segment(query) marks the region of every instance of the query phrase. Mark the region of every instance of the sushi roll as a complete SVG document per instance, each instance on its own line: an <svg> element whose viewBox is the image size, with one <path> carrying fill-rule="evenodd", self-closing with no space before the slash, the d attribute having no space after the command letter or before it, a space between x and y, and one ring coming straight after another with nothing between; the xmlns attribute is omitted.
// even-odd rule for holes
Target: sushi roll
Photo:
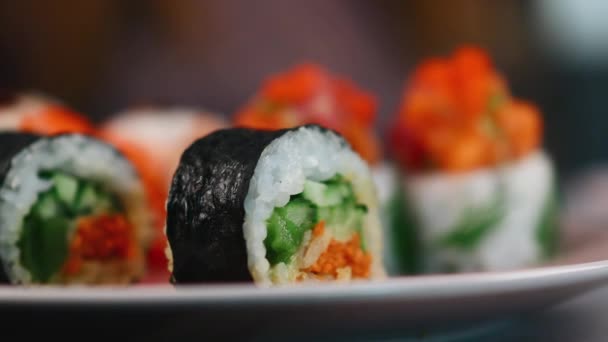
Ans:
<svg viewBox="0 0 608 342"><path fill-rule="evenodd" d="M559 232L557 222L557 181L551 158L542 148L542 118L538 109L534 104L512 97L503 76L493 67L490 57L482 49L472 46L465 46L456 50L451 58L434 58L419 64L408 83L400 110L391 127L390 142L392 156L401 166L401 185L393 196L395 205L403 209L393 219L391 254L400 273L428 272L433 273L510 270L538 265L552 257L557 249Z"/></svg>
<svg viewBox="0 0 608 342"><path fill-rule="evenodd" d="M390 233L389 226L394 214L392 203L393 190L398 183L395 165L384 160L382 145L376 131L377 99L372 93L360 87L351 80L331 73L323 66L313 63L300 63L280 73L271 75L264 80L259 89L233 117L234 126L262 129L284 129L306 124L318 124L339 132L352 147L370 166L375 184L378 191L378 199L380 206L380 216L387 238ZM384 258L388 263L392 258Z"/></svg>
<svg viewBox="0 0 608 342"><path fill-rule="evenodd" d="M382 261L382 238L375 187L368 166L339 134L316 125L307 125L285 130L261 130L242 128L219 130L193 143L183 154L178 168L174 176L167 204L168 213L166 231L169 243L168 253L173 282L177 284L215 282L252 282L261 286L283 285L304 282L342 281L382 278L385 273Z"/></svg>
<svg viewBox="0 0 608 342"><path fill-rule="evenodd" d="M165 256L166 238L163 232L166 218L166 210L165 205L172 177L177 167L181 153L195 140L221 128L225 128L229 125L219 115L194 108L186 107L175 107L145 106L130 108L118 113L101 125L99 137L115 146L134 164L141 176L147 190L150 203L155 216L156 228L155 238L149 252L149 264L154 273L166 272L167 261Z"/></svg>
<svg viewBox="0 0 608 342"><path fill-rule="evenodd" d="M0 132L0 280L5 283L26 285L45 284L127 284L140 280L146 269L144 256L149 244L151 228L143 186L131 164L112 147L94 138L78 134L65 134L49 137L23 133Z"/></svg>
<svg viewBox="0 0 608 342"><path fill-rule="evenodd" d="M59 101L50 97L35 92L11 93L7 91L0 93L0 131L15 131L26 132L45 135L51 135L63 133L75 133L90 134L94 133L95 129L92 123L83 116L77 113Z"/></svg>

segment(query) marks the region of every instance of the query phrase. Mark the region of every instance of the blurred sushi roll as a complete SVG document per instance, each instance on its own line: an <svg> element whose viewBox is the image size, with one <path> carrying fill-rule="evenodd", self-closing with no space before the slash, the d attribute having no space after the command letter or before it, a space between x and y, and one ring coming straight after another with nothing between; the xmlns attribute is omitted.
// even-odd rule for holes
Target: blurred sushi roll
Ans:
<svg viewBox="0 0 608 342"><path fill-rule="evenodd" d="M127 284L139 280L146 270L145 257L152 231L143 186L131 164L111 146L91 137L78 134L65 134L49 137L30 134L29 133L0 133L0 240L0 281L13 284Z"/></svg>
<svg viewBox="0 0 608 342"><path fill-rule="evenodd" d="M92 134L95 130L94 126L85 117L74 111L58 100L42 94L33 92L13 93L3 91L0 95L0 131L16 131L33 133L45 135L50 135L62 133L75 133Z"/></svg>
<svg viewBox="0 0 608 342"><path fill-rule="evenodd" d="M155 215L156 237L149 253L149 262L153 270L166 270L167 261L165 256L166 238L163 232L166 216L165 204L172 177L179 163L179 159L183 151L194 141L216 130L227 127L228 123L220 115L189 107L171 107L147 106L130 108L118 113L101 125L99 136L104 140L114 145L133 163L140 174L147 189L149 200Z"/></svg>
<svg viewBox="0 0 608 342"><path fill-rule="evenodd" d="M168 189L173 175L177 167L181 153L194 141L216 130L228 127L228 123L218 114L187 107L137 107L118 113L102 125L100 135L110 141L114 141L117 146L126 145L134 145L154 159L154 164L145 166L154 169L162 178Z"/></svg>
<svg viewBox="0 0 608 342"><path fill-rule="evenodd" d="M323 282L380 279L385 275L382 259L382 237L375 186L367 164L339 134L316 125L307 125L285 130L260 130L245 128L235 128L217 131L193 143L183 154L172 183L167 206L168 212L166 231L169 243L168 253L173 282L177 284L213 282L252 282L261 286L283 285L304 282Z"/></svg>
<svg viewBox="0 0 608 342"><path fill-rule="evenodd" d="M417 67L407 85L400 110L391 127L390 146L393 158L399 163L401 170L401 185L393 197L394 206L403 208L393 219L391 254L401 273L432 272L455 272L509 270L537 265L553 255L558 243L556 175L550 158L542 147L542 119L538 108L532 104L515 98L510 94L505 80L494 67L488 55L482 49L472 46L462 46L449 58L433 58L422 63Z"/></svg>
<svg viewBox="0 0 608 342"><path fill-rule="evenodd" d="M371 165L376 165L382 160L381 145L374 129L374 125L377 109L376 99L368 92L361 89L350 80L331 74L321 66L311 63L304 63L295 66L285 72L272 75L265 79L260 88L252 97L234 116L234 125L239 126L262 129L279 129L290 128L306 124L316 124L339 132L359 155Z"/></svg>

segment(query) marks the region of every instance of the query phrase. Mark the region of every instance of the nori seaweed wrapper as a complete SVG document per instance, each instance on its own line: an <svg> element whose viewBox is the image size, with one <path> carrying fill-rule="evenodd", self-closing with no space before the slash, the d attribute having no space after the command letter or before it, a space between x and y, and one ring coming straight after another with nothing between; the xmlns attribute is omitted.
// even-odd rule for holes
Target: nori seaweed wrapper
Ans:
<svg viewBox="0 0 608 342"><path fill-rule="evenodd" d="M5 178L11 167L11 162L16 155L39 139L41 138L41 136L27 133L3 132L0 135L0 184L3 184ZM8 283L10 282L2 263L0 263L0 283Z"/></svg>
<svg viewBox="0 0 608 342"><path fill-rule="evenodd" d="M196 141L183 153L179 166L174 175L167 204L167 221L166 232L173 256L173 271L171 281L175 283L237 282L249 282L253 281L248 269L246 244L244 239L243 226L245 213L244 201L249 189L249 183L262 152L271 142L289 131L297 129L301 127L274 131L239 128L219 130Z"/></svg>

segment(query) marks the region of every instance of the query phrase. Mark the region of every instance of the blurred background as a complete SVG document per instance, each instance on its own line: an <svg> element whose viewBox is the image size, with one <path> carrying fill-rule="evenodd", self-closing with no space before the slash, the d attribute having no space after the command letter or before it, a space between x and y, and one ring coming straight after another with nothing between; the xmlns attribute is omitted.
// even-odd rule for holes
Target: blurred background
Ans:
<svg viewBox="0 0 608 342"><path fill-rule="evenodd" d="M302 61L315 61L335 72L346 75L377 95L380 105L378 129L382 133L387 119L396 109L405 79L414 66L425 56L449 54L459 44L474 43L488 49L498 67L506 76L515 95L536 102L543 111L545 119L545 145L555 159L559 173L564 177L608 161L608 116L603 107L608 89L608 0L485 1L479 0L438 1L274 0L247 1L240 0L130 0L59 0L47 1L0 1L0 87L40 91L58 98L95 120L101 120L128 106L147 103L192 105L228 115L234 113L251 95L264 77Z"/></svg>

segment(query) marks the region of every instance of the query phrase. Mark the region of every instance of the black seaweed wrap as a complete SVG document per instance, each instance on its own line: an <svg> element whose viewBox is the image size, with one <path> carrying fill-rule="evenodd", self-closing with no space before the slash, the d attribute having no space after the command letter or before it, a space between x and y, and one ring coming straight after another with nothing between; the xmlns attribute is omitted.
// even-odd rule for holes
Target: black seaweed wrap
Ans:
<svg viewBox="0 0 608 342"><path fill-rule="evenodd" d="M167 236L173 256L173 266L172 283L228 282L253 281L247 265L247 254L243 231L244 215L244 201L249 189L249 183L261 154L268 144L292 129L271 131L234 128L217 131L193 143L184 153L173 179L167 205Z"/></svg>
<svg viewBox="0 0 608 342"><path fill-rule="evenodd" d="M9 171L11 166L11 162L14 157L24 149L36 141L41 138L41 136L24 133L7 132L5 133L0 133L0 184L3 184L7 174ZM2 263L0 263L0 283L8 283L10 282Z"/></svg>

